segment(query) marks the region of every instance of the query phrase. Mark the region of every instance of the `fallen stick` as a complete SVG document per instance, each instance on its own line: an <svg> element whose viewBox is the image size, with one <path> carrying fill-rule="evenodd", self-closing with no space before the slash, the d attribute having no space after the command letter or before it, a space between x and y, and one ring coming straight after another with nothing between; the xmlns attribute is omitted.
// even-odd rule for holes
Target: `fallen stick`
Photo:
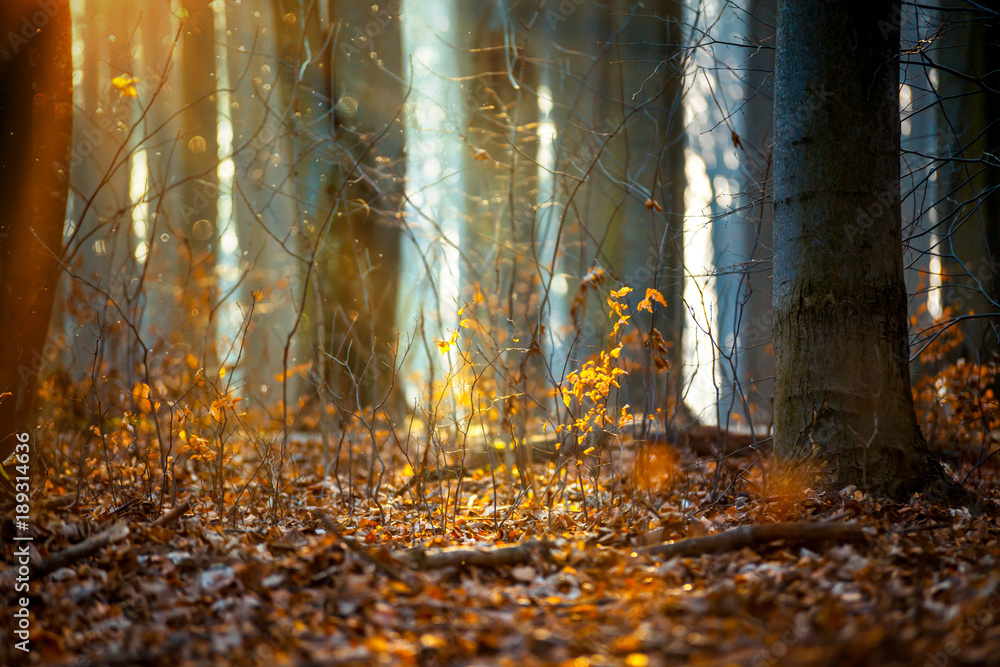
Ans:
<svg viewBox="0 0 1000 667"><path fill-rule="evenodd" d="M667 558L696 556L734 551L747 547L756 547L780 540L798 543L813 543L826 541L849 542L862 542L868 540L873 534L872 529L853 524L834 522L789 522L772 524L741 526L718 534L682 540L640 548L635 551L642 554L660 556Z"/></svg>
<svg viewBox="0 0 1000 667"><path fill-rule="evenodd" d="M372 565L392 580L404 583L413 588L419 587L418 583L399 571L390 564L381 560L370 553L360 544L355 540L343 534L331 518L325 512L319 511L316 513L328 531L335 536L350 550Z"/></svg>
<svg viewBox="0 0 1000 667"><path fill-rule="evenodd" d="M77 494L71 493L58 496L41 499L41 503L43 507L61 510L69 509L77 504Z"/></svg>
<svg viewBox="0 0 1000 667"><path fill-rule="evenodd" d="M107 546L123 540L131 533L126 521L121 521L116 523L109 528L86 539L79 543L70 546L43 559L36 565L32 566L32 573L36 576L44 576L59 569L91 555Z"/></svg>
<svg viewBox="0 0 1000 667"><path fill-rule="evenodd" d="M423 570L439 569L454 566L467 566L493 568L503 566L529 563L533 555L540 552L547 555L550 545L546 540L534 540L515 545L489 549L474 549L462 548L428 552L421 548L410 549L401 556L410 563L414 569Z"/></svg>
<svg viewBox="0 0 1000 667"><path fill-rule="evenodd" d="M31 576L36 577L43 577L59 569L89 556L107 546L125 539L131 533L126 521L120 521L109 528L86 539L40 560L30 562ZM12 567L0 574L0 582L6 582L15 578L18 572L18 567Z"/></svg>
<svg viewBox="0 0 1000 667"><path fill-rule="evenodd" d="M154 520L151 524L158 527L165 527L170 525L186 513L190 508L190 503L185 501L174 507Z"/></svg>

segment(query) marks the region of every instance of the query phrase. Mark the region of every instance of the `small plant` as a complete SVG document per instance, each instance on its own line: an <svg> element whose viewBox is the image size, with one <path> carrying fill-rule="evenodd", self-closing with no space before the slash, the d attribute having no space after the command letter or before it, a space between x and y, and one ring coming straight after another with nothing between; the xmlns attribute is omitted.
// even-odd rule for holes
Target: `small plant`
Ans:
<svg viewBox="0 0 1000 667"><path fill-rule="evenodd" d="M609 338L611 342L608 350L600 350L596 357L587 360L579 371L571 371L564 386L559 386L558 391L566 408L573 414L573 401L584 412L575 418L571 424L557 426L557 432L568 431L576 433L577 443L581 444L596 431L601 432L608 428L620 427L634 418L627 412L631 406L627 404L621 407L620 414L612 414L608 408L612 391L621 388L618 379L628 373L623 367L621 356L624 346L625 329L632 317L627 311L629 306L620 300L632 292L632 288L625 286L611 292L607 299L610 319L615 322ZM635 312L652 312L653 302L666 306L666 301L660 292L651 288L646 290L645 298L636 306Z"/></svg>

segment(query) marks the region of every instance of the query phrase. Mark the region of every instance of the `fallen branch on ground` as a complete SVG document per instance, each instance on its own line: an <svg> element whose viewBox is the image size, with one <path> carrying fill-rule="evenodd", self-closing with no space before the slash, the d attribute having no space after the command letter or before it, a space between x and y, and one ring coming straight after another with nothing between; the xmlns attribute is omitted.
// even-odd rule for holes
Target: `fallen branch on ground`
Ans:
<svg viewBox="0 0 1000 667"><path fill-rule="evenodd" d="M542 540L534 540L515 545L488 549L474 549L462 548L428 552L422 548L414 548L403 553L401 557L410 563L414 569L421 570L439 569L454 566L467 566L491 568L529 563L532 557L537 553L548 554L551 544Z"/></svg>
<svg viewBox="0 0 1000 667"><path fill-rule="evenodd" d="M32 567L32 573L36 576L43 576L83 559L99 551L105 547L123 540L131 533L126 521L119 521L109 528L86 539L51 555Z"/></svg>
<svg viewBox="0 0 1000 667"><path fill-rule="evenodd" d="M125 539L131 533L126 521L120 521L103 531L38 561L34 561L30 564L32 577L42 577L85 558L99 551L105 547ZM18 572L16 566L0 574L0 582L5 582L14 578Z"/></svg>
<svg viewBox="0 0 1000 667"><path fill-rule="evenodd" d="M165 527L170 525L186 513L190 508L190 503L185 501L174 507L153 521L152 525L160 527Z"/></svg>
<svg viewBox="0 0 1000 667"><path fill-rule="evenodd" d="M834 522L789 522L772 524L741 526L718 534L681 540L637 549L637 553L666 557L684 557L735 551L745 547L757 547L773 542L781 540L802 544L828 541L845 542L865 542L873 535L873 529L853 524Z"/></svg>

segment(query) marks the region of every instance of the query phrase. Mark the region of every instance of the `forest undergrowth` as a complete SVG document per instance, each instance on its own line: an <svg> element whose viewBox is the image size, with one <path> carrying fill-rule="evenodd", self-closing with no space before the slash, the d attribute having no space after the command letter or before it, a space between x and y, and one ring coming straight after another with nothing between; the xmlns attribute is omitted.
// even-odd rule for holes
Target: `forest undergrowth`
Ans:
<svg viewBox="0 0 1000 667"><path fill-rule="evenodd" d="M232 385L233 367L209 372L194 358L149 383L137 381L116 405L96 405L87 428L71 428L80 413L60 399L57 374L41 390L55 428L41 430L31 504L31 654L23 655L8 641L2 652L9 664L191 665L402 664L716 665L987 664L1000 654L1000 525L992 512L973 514L921 494L895 504L852 488L825 489L808 469L784 467L770 457L765 440L708 458L675 437L643 437L641 417L612 401L630 355L629 320L663 302L654 289L630 312L624 288L607 296L611 341L550 394L572 418L514 429L525 395L482 385L485 395L467 391L446 426L422 413L394 423L384 403L303 401L294 433L254 428L256 406L246 406ZM992 505L998 497L1000 419L995 393L998 366L949 360L960 333L930 329L920 355L927 372L915 382L914 395L926 437L954 476ZM462 332L478 328L473 306L449 341L437 341L442 355L457 351L456 386L474 387L484 374ZM491 420L508 433L477 443L474 426ZM1 576L8 584L18 576L12 546L5 547ZM1 525L6 546L18 530L11 516ZM715 430L717 451L726 452L725 431ZM5 607L14 607L13 586L5 586ZM169 405L151 398L175 392ZM16 457L7 474L18 475Z"/></svg>

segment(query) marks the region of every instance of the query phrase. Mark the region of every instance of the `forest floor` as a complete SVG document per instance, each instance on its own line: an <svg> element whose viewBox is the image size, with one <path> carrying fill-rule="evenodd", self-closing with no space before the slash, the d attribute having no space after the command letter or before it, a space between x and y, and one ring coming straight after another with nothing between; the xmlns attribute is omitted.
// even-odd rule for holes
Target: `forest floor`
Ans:
<svg viewBox="0 0 1000 667"><path fill-rule="evenodd" d="M904 505L877 500L851 488L820 492L751 460L732 456L719 466L742 473L720 487L717 463L683 452L625 447L616 465L593 485L587 477L569 478L557 501L499 490L512 476L482 469L460 480L437 479L422 485L390 479L378 503L358 498L345 503L343 480L301 477L286 493L287 506L279 523L251 514L222 522L206 498L190 497L172 513L146 501L120 505L73 500L74 479L49 479L46 498L33 500L30 590L30 654L18 651L14 634L5 630L0 657L10 664L80 665L537 665L977 665L1000 663L1000 520L930 503L918 495ZM2 522L3 617L5 626L15 615L13 521ZM965 483L995 504L999 497L995 456ZM780 532L725 532L739 527L771 525ZM543 465L534 483L545 482ZM700 539L723 534L722 542Z"/></svg>

